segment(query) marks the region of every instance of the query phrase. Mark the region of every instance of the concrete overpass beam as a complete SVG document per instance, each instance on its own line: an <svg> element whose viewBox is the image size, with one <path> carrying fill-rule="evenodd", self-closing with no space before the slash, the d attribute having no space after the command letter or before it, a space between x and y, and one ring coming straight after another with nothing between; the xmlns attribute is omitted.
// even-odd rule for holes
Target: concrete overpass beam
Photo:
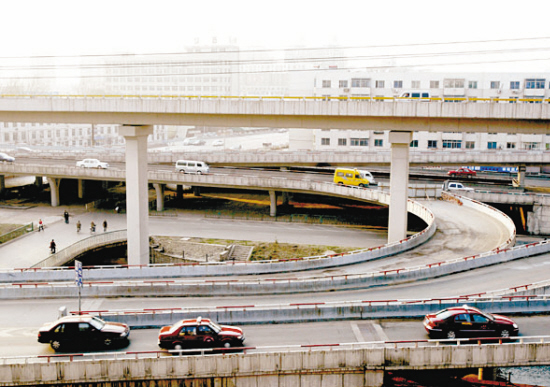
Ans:
<svg viewBox="0 0 550 387"><path fill-rule="evenodd" d="M147 167L147 137L153 133L153 126L124 126L119 127L119 134L125 138L126 144L126 186L128 251L128 264L133 265L144 265L149 263L149 240L148 217L148 190Z"/></svg>
<svg viewBox="0 0 550 387"><path fill-rule="evenodd" d="M60 195L59 190L61 179L62 178L56 178L50 177L48 180L49 182L51 198L51 205L52 207L56 207L60 205Z"/></svg>
<svg viewBox="0 0 550 387"><path fill-rule="evenodd" d="M156 193L156 210L160 212L160 211L164 211L164 199L166 184L159 184L157 183L152 185L154 186Z"/></svg>
<svg viewBox="0 0 550 387"><path fill-rule="evenodd" d="M407 208L408 192L409 170L409 145L412 139L412 132L408 131L390 131L389 136L389 141L391 145L390 189L389 221L388 228L388 243L395 242L406 238L407 228Z"/></svg>
<svg viewBox="0 0 550 387"><path fill-rule="evenodd" d="M272 190L269 191L270 203L270 216L272 217L276 217L277 213L277 195L276 191Z"/></svg>

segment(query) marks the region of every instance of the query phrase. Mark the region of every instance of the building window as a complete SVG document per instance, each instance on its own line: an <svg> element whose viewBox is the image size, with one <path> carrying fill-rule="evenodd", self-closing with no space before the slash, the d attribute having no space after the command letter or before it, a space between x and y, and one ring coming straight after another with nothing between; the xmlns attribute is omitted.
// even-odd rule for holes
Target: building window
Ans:
<svg viewBox="0 0 550 387"><path fill-rule="evenodd" d="M520 88L520 82L518 81L511 81L510 84L510 89L513 90L519 90Z"/></svg>
<svg viewBox="0 0 550 387"><path fill-rule="evenodd" d="M506 148L509 149L515 149L516 147L516 143L512 142L507 142Z"/></svg>
<svg viewBox="0 0 550 387"><path fill-rule="evenodd" d="M350 146L368 146L368 138L351 138L350 141Z"/></svg>
<svg viewBox="0 0 550 387"><path fill-rule="evenodd" d="M418 148L418 140L412 140L410 144L410 147L413 148Z"/></svg>
<svg viewBox="0 0 550 387"><path fill-rule="evenodd" d="M430 81L430 88L435 89L439 88L439 81L437 80L433 81Z"/></svg>
<svg viewBox="0 0 550 387"><path fill-rule="evenodd" d="M436 149L437 147L437 140L428 140L428 149Z"/></svg>
<svg viewBox="0 0 550 387"><path fill-rule="evenodd" d="M478 82L476 81L469 81L468 86L469 89L477 89L478 87Z"/></svg>
<svg viewBox="0 0 550 387"><path fill-rule="evenodd" d="M346 146L347 144L347 139L345 138L339 138L338 141L338 146Z"/></svg>
<svg viewBox="0 0 550 387"><path fill-rule="evenodd" d="M340 80L339 83L339 87L342 88L347 88L348 86L348 81L346 80Z"/></svg>
<svg viewBox="0 0 550 387"><path fill-rule="evenodd" d="M460 140L443 140L442 143L442 147L445 149L461 149L462 141Z"/></svg>
<svg viewBox="0 0 550 387"><path fill-rule="evenodd" d="M464 88L464 79L444 79L444 87L447 88Z"/></svg>
<svg viewBox="0 0 550 387"><path fill-rule="evenodd" d="M411 81L411 88L415 89L419 89L420 87L420 81L416 80L412 80L414 81Z"/></svg>
<svg viewBox="0 0 550 387"><path fill-rule="evenodd" d="M330 144L330 138L321 138L321 145L324 146L329 146Z"/></svg>
<svg viewBox="0 0 550 387"><path fill-rule="evenodd" d="M323 80L322 83L322 87L325 88L330 88L331 86L331 81L329 80Z"/></svg>
<svg viewBox="0 0 550 387"><path fill-rule="evenodd" d="M376 88L385 88L385 81L383 80L377 80L375 84L376 86Z"/></svg>
<svg viewBox="0 0 550 387"><path fill-rule="evenodd" d="M366 78L352 78L351 83L352 87L361 87L366 88L370 87L370 79Z"/></svg>
<svg viewBox="0 0 550 387"><path fill-rule="evenodd" d="M544 89L545 83L545 79L526 79L525 82L525 88L528 89Z"/></svg>
<svg viewBox="0 0 550 387"><path fill-rule="evenodd" d="M398 88L396 89L403 88L403 81L401 80L397 80L393 82L393 88Z"/></svg>
<svg viewBox="0 0 550 387"><path fill-rule="evenodd" d="M488 142L487 144L487 148L490 149L497 149L497 142Z"/></svg>
<svg viewBox="0 0 550 387"><path fill-rule="evenodd" d="M499 89L500 87L500 81L491 81L490 84L490 88L493 89Z"/></svg>
<svg viewBox="0 0 550 387"><path fill-rule="evenodd" d="M377 147L382 147L383 145L383 139L375 139L374 142L374 146Z"/></svg>
<svg viewBox="0 0 550 387"><path fill-rule="evenodd" d="M465 148L468 149L475 149L475 142L473 141L466 141L465 144Z"/></svg>
<svg viewBox="0 0 550 387"><path fill-rule="evenodd" d="M534 150L539 149L539 143L537 142L525 142L523 145L525 150Z"/></svg>

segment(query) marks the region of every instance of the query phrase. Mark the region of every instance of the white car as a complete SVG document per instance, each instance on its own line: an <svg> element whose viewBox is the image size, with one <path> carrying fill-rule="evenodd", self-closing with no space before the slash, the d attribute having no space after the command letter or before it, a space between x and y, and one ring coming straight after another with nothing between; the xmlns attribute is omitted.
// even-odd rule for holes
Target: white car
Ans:
<svg viewBox="0 0 550 387"><path fill-rule="evenodd" d="M213 147L214 146L223 146L224 144L224 140L219 139L212 142Z"/></svg>
<svg viewBox="0 0 550 387"><path fill-rule="evenodd" d="M14 162L15 160L16 159L12 156L9 156L8 154L1 152L0 153L0 161L5 162Z"/></svg>
<svg viewBox="0 0 550 387"><path fill-rule="evenodd" d="M84 159L84 160L77 162L76 165L77 167L86 168L90 168L105 169L109 168L109 164L105 162L102 162L97 159Z"/></svg>
<svg viewBox="0 0 550 387"><path fill-rule="evenodd" d="M445 184L444 183L443 188L444 190L453 191L474 191L474 189L469 187L465 187L462 183L456 182L449 182Z"/></svg>

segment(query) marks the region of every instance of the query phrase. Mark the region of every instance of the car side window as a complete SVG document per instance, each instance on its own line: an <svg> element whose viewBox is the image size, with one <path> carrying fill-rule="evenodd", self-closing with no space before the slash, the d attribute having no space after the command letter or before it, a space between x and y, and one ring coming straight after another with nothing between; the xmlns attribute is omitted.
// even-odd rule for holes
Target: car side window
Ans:
<svg viewBox="0 0 550 387"><path fill-rule="evenodd" d="M211 334L213 333L209 326L202 325L198 327L198 333L201 334Z"/></svg>
<svg viewBox="0 0 550 387"><path fill-rule="evenodd" d="M474 314L473 316L472 314L473 321L477 323L487 323L488 321L488 320L485 316L478 314Z"/></svg>
<svg viewBox="0 0 550 387"><path fill-rule="evenodd" d="M179 335L181 336L192 335L196 335L196 327L194 326L184 326L180 331Z"/></svg>
<svg viewBox="0 0 550 387"><path fill-rule="evenodd" d="M62 333L66 330L64 328L65 324L59 324L59 325L55 327L54 332L57 333Z"/></svg>
<svg viewBox="0 0 550 387"><path fill-rule="evenodd" d="M460 314L456 316L455 317L455 322L459 323L470 322L470 316L467 314Z"/></svg>
<svg viewBox="0 0 550 387"><path fill-rule="evenodd" d="M79 323L78 326L78 331L82 332L86 332L90 330L90 325L87 323Z"/></svg>

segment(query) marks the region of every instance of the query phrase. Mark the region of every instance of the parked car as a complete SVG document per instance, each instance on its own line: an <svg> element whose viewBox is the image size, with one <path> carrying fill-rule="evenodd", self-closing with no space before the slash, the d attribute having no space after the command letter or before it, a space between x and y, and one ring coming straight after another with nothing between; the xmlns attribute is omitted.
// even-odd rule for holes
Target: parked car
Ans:
<svg viewBox="0 0 550 387"><path fill-rule="evenodd" d="M440 311L434 314L429 314L425 316L423 324L430 337L435 337L453 339L459 337L497 337L506 338L518 335L519 331L518 325L511 319L500 315L488 313L467 305L449 308Z"/></svg>
<svg viewBox="0 0 550 387"><path fill-rule="evenodd" d="M100 160L96 159L85 159L81 161L78 161L76 164L77 167L88 168L106 169L109 168L109 164L105 162L101 162Z"/></svg>
<svg viewBox="0 0 550 387"><path fill-rule="evenodd" d="M99 346L110 347L116 344L122 344L127 345L129 341L130 328L126 324L113 322L107 322L95 316L89 315L73 315L60 318L54 322L44 324L40 329L38 335L38 342L50 344L52 348L56 351L67 349L74 347L90 347Z"/></svg>
<svg viewBox="0 0 550 387"><path fill-rule="evenodd" d="M160 348L167 349L174 349L178 350L200 348L208 347L213 348L219 348L223 347L227 348L243 346L244 336L242 329L233 326L219 325L207 318L197 317L199 318L182 320L171 326L166 326L160 329L158 340L158 344Z"/></svg>
<svg viewBox="0 0 550 387"><path fill-rule="evenodd" d="M448 175L452 177L462 177L471 178L477 175L476 171L463 167L464 168L459 168L455 170L448 171L447 174Z"/></svg>
<svg viewBox="0 0 550 387"><path fill-rule="evenodd" d="M0 152L0 161L5 162L14 162L15 160L15 158L14 157L2 152Z"/></svg>

